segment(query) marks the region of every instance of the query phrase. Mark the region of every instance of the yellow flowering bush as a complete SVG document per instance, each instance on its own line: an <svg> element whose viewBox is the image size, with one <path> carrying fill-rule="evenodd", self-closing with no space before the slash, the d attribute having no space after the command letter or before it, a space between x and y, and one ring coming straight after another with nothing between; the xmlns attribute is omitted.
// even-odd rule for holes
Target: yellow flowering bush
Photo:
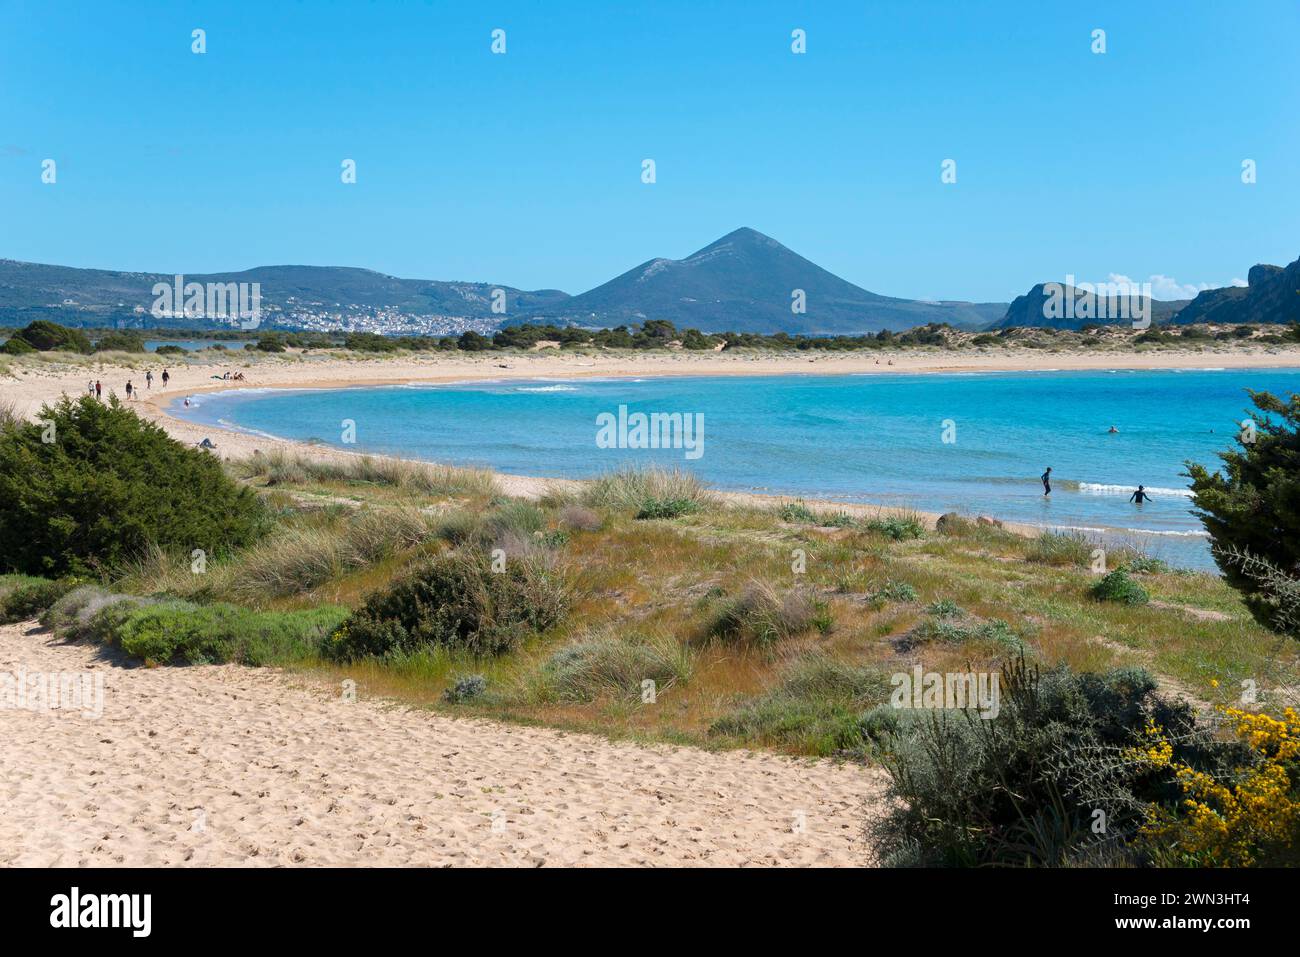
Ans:
<svg viewBox="0 0 1300 957"><path fill-rule="evenodd" d="M1148 721L1142 743L1126 751L1126 757L1142 766L1172 771L1182 793L1181 814L1159 805L1150 805L1142 834L1149 848L1160 858L1173 854L1180 862L1200 866L1254 866L1262 855L1273 856L1297 847L1300 836L1300 715L1291 707L1277 717L1230 707L1221 710L1238 738L1258 756L1258 761L1218 777L1174 760L1172 744L1154 721Z"/></svg>

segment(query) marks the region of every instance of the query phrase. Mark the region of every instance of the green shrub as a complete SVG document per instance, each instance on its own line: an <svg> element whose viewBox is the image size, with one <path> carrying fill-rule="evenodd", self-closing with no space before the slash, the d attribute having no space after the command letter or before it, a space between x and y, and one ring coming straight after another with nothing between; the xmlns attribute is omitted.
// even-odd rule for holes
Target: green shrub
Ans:
<svg viewBox="0 0 1300 957"><path fill-rule="evenodd" d="M646 499L641 505L635 517L640 520L651 519L671 519L695 512L699 509L699 505L690 499L682 498L675 499Z"/></svg>
<svg viewBox="0 0 1300 957"><path fill-rule="evenodd" d="M1140 743L1149 719L1168 732L1177 759L1198 768L1222 768L1240 760L1241 746L1217 743L1210 730L1198 725L1190 705L1157 696L1155 681L1141 669L1121 669L1099 674L1076 674L1063 665L1042 673L1019 659L1002 668L997 717L981 718L978 711L899 709L894 731L879 713L870 720L885 742L884 764L891 777L889 813L874 830L887 864L921 866L1054 866L1096 863L1136 863L1132 843L1151 803L1175 807L1183 798L1172 772L1157 772L1125 757L1125 750ZM1098 809L1105 814L1105 834L1093 833Z"/></svg>
<svg viewBox="0 0 1300 957"><path fill-rule="evenodd" d="M305 659L319 654L323 643L347 616L347 609L327 606L304 611L284 612L258 612L227 604L198 605L177 601L168 601L129 610L109 635L109 642L131 655L159 664L177 661L193 664L233 662L254 666Z"/></svg>
<svg viewBox="0 0 1300 957"><path fill-rule="evenodd" d="M128 331L110 331L101 336L94 346L96 352L105 352L114 351L132 353L142 353L146 351L143 338L137 333Z"/></svg>
<svg viewBox="0 0 1300 957"><path fill-rule="evenodd" d="M787 503L781 506L778 512L781 521L789 523L812 524L816 522L816 515L801 501Z"/></svg>
<svg viewBox="0 0 1300 957"><path fill-rule="evenodd" d="M481 698L485 695L487 688L487 680L481 673L458 677L453 684L444 691L443 696L444 701L451 704L460 704Z"/></svg>
<svg viewBox="0 0 1300 957"><path fill-rule="evenodd" d="M433 645L489 656L509 650L530 634L543 631L557 623L568 609L568 589L539 562L513 558L507 559L504 572L494 573L485 556L450 554L432 559L390 587L369 596L365 602L332 636L327 650L331 656L344 661L414 651Z"/></svg>
<svg viewBox="0 0 1300 957"><path fill-rule="evenodd" d="M1256 558L1289 578L1300 578L1300 457L1300 394L1293 394L1285 401L1266 392L1249 392L1257 411L1251 413L1252 426L1238 435L1239 448L1220 453L1226 474L1210 473L1201 465L1187 462L1195 508L1211 539L1213 552L1226 580L1240 592L1256 620L1267 627L1277 628L1278 591L1267 586L1267 579L1251 572L1246 560ZM1300 637L1300 630L1289 633Z"/></svg>
<svg viewBox="0 0 1300 957"><path fill-rule="evenodd" d="M90 340L82 330L63 326L47 320L35 320L13 335L12 340L21 339L38 351L70 351L88 355L94 350Z"/></svg>
<svg viewBox="0 0 1300 957"><path fill-rule="evenodd" d="M180 346L172 344L165 344L159 346L154 350L157 355L185 355L188 351Z"/></svg>
<svg viewBox="0 0 1300 957"><path fill-rule="evenodd" d="M14 356L34 353L38 350L25 340L16 336L12 336L4 343L3 350L6 354Z"/></svg>
<svg viewBox="0 0 1300 957"><path fill-rule="evenodd" d="M54 407L44 407L38 417L53 428L54 442L42 442L47 427L38 422L0 431L0 542L0 569L52 576L87 573L98 567L115 565L142 553L148 545L204 550L211 560L253 540L262 531L263 513L253 491L235 486L214 456L174 441L158 426L143 420L113 399L105 404L85 395L76 401L65 397Z"/></svg>
<svg viewBox="0 0 1300 957"><path fill-rule="evenodd" d="M908 583L889 580L879 589L872 593L870 600L877 603L892 602L904 603L917 601L919 597L918 593L914 587Z"/></svg>
<svg viewBox="0 0 1300 957"><path fill-rule="evenodd" d="M924 526L917 518L893 516L869 521L866 525L867 530L882 534L896 541L919 538L924 535Z"/></svg>
<svg viewBox="0 0 1300 957"><path fill-rule="evenodd" d="M1133 579L1124 570L1118 569L1109 573L1094 584L1091 589L1092 596L1098 601L1110 601L1128 605L1138 605L1147 603L1150 597L1146 589Z"/></svg>
<svg viewBox="0 0 1300 957"><path fill-rule="evenodd" d="M6 624L37 617L44 612L74 586L75 582L64 580L51 580L26 576L4 576L0 583L0 624Z"/></svg>

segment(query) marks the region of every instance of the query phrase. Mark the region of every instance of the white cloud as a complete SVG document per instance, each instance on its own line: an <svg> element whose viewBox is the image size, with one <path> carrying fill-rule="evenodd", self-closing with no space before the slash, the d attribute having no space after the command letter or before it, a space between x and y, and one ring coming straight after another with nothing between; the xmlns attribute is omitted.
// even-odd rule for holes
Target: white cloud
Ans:
<svg viewBox="0 0 1300 957"><path fill-rule="evenodd" d="M1150 283L1152 298L1159 300L1181 300L1194 298L1199 292L1221 287L1203 282L1198 284L1178 282L1175 278L1161 274L1153 274L1146 281ZM1136 284L1138 282L1129 277L1113 273L1108 276L1110 282ZM1238 278L1233 278L1228 285L1245 286L1246 282Z"/></svg>

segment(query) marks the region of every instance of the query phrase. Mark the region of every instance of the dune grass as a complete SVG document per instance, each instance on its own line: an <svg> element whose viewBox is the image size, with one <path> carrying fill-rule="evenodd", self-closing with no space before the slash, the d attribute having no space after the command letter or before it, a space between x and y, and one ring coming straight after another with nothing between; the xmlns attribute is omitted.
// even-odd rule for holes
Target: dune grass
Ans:
<svg viewBox="0 0 1300 957"><path fill-rule="evenodd" d="M792 754L869 756L872 715L891 676L916 666L938 671L997 668L1021 652L1036 663L1094 672L1121 665L1149 668L1163 683L1205 705L1235 702L1243 681L1252 680L1266 699L1300 687L1300 645L1257 626L1231 589L1216 577L1173 571L1151 562L1128 562L1125 574L1150 595L1150 603L1135 605L1095 600L1092 589L1101 579L1074 540L1027 539L975 522L947 522L941 531L913 531L902 514L900 534L862 522L786 522L777 507L725 505L692 479L674 472L620 473L528 502L486 494L482 484L450 482L413 500L407 486L369 482L373 472L308 469L306 483L270 480L271 463L247 476L274 507L277 524L264 541L195 575L189 554L151 554L114 577L113 591L202 605L231 604L261 614L296 614L330 604L353 609L435 555L450 554L543 561L570 589L567 615L551 628L522 635L501 653L481 657L458 647L423 647L349 661L286 654L287 666L332 686L349 678L362 696L391 698L410 705L645 740L713 747L765 747ZM349 495L347 504L302 503L287 493L317 480ZM699 506L671 517L641 518L646 502L682 499ZM652 700L643 700L644 682L654 682ZM86 607L106 599L91 593Z"/></svg>

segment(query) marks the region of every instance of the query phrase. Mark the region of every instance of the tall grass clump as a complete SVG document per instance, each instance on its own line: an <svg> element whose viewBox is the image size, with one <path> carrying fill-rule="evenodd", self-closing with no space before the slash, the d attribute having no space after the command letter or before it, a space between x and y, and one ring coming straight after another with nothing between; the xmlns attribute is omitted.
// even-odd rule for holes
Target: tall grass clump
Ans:
<svg viewBox="0 0 1300 957"><path fill-rule="evenodd" d="M583 702L606 698L633 699L642 695L644 681L653 681L656 698L678 683L689 681L694 663L689 651L670 636L659 634L649 636L642 634L619 635L610 630L585 637L556 651L545 663L541 672L542 696L554 700Z"/></svg>
<svg viewBox="0 0 1300 957"><path fill-rule="evenodd" d="M715 507L718 499L693 474L677 469L648 468L619 470L591 481L583 492L584 503L593 507L631 513L642 518L667 518Z"/></svg>
<svg viewBox="0 0 1300 957"><path fill-rule="evenodd" d="M709 736L749 745L776 747L792 753L822 756L839 754L864 756L871 746L863 725L863 713L889 696L889 678L882 672L841 662L821 654L805 655L787 665L776 686L756 698L744 702L710 725Z"/></svg>
<svg viewBox="0 0 1300 957"><path fill-rule="evenodd" d="M899 541L922 538L925 532L925 526L920 516L914 513L904 513L897 515L879 518L868 521L865 526L867 530L883 535L895 541Z"/></svg>
<svg viewBox="0 0 1300 957"><path fill-rule="evenodd" d="M241 478L263 478L271 485L299 485L311 482L379 485L399 488L431 496L490 496L498 493L497 481L489 470L462 468L384 457L335 455L315 458L299 453L276 449L231 463L230 468Z"/></svg>
<svg viewBox="0 0 1300 957"><path fill-rule="evenodd" d="M1083 534L1078 532L1063 532L1047 531L1035 538L1026 553L1026 561L1051 566L1069 566L1086 567L1091 563L1093 551L1098 547Z"/></svg>
<svg viewBox="0 0 1300 957"><path fill-rule="evenodd" d="M831 630L833 621L827 604L805 589L792 589L781 594L767 582L756 580L750 583L740 595L724 602L707 627L707 637L731 643L748 643L767 645L815 630L824 634Z"/></svg>

